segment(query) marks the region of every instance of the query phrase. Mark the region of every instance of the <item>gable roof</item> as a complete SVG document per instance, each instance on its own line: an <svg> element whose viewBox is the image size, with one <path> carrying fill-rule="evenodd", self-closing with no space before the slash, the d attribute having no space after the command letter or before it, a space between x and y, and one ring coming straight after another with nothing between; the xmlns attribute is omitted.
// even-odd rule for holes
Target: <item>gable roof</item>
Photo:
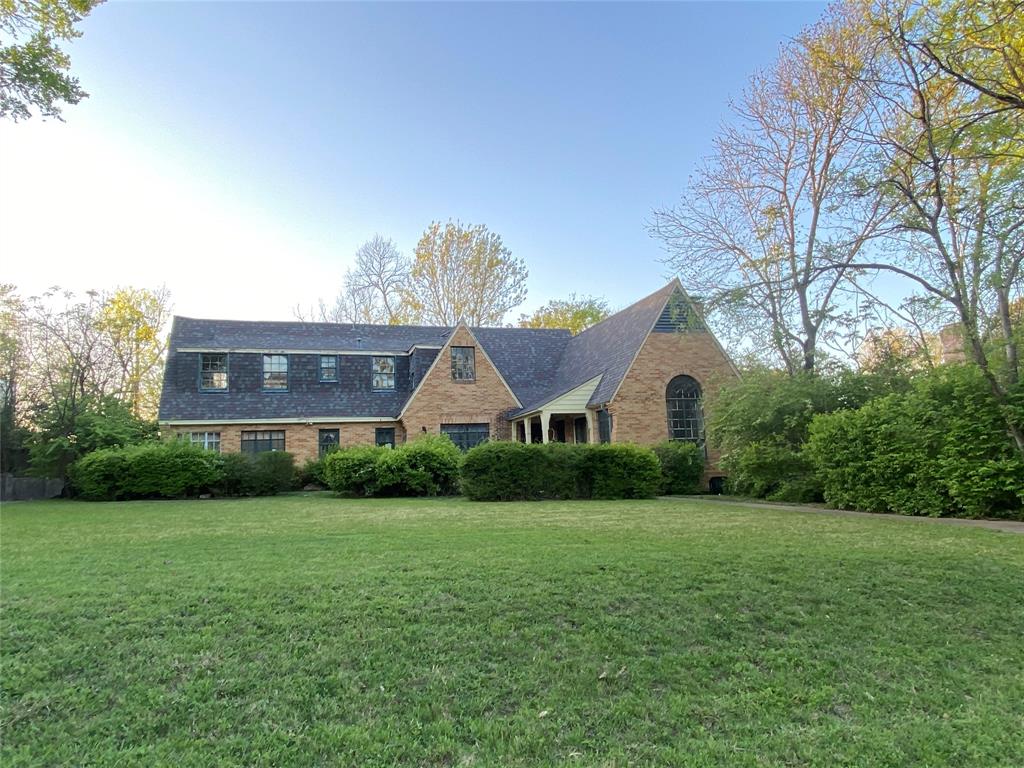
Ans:
<svg viewBox="0 0 1024 768"><path fill-rule="evenodd" d="M455 327L216 320L174 317L160 410L161 421L317 418L330 415L341 418L396 418L404 409L410 397L452 335ZM497 328L468 328L522 407L514 416L531 412L590 381L600 379L587 404L596 407L611 401L646 339L675 295L690 303L677 278L665 286L573 337L566 329ZM179 353L204 352L248 353L283 352L296 355L288 375L294 384L288 391L267 395L259 390L259 357L243 354L230 364L231 392L195 397L196 362ZM369 354L396 355L396 390L387 394L369 390ZM317 354L353 355L343 367L344 385L319 386L316 376ZM237 374L242 376L240 386L233 383Z"/></svg>
<svg viewBox="0 0 1024 768"><path fill-rule="evenodd" d="M551 384L521 410L520 414L533 410L600 374L601 380L590 399L589 405L599 405L610 401L673 292L680 286L678 280L673 280L664 287L571 338L566 346Z"/></svg>

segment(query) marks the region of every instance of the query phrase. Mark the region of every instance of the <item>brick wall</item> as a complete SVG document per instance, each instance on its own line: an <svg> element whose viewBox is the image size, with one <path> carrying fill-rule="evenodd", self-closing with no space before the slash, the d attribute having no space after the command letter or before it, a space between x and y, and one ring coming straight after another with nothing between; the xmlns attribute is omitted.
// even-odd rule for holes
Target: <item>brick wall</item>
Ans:
<svg viewBox="0 0 1024 768"><path fill-rule="evenodd" d="M728 360L718 347L709 333L699 332L679 333L650 333L608 409L613 419L612 442L658 443L668 438L666 393L669 382L677 375L684 374L696 379L701 385L705 403L705 416L713 409L715 396L723 383L737 379ZM709 451L709 475L716 473L717 452Z"/></svg>
<svg viewBox="0 0 1024 768"><path fill-rule="evenodd" d="M449 340L449 345L475 347L475 382L458 382L451 379L451 355L447 346L439 352L436 364L423 380L419 389L407 407L402 418L405 429L410 438L425 431L436 435L441 424L468 423L489 423L491 439L511 439L511 429L505 418L506 413L518 407L516 401L467 329L460 326Z"/></svg>
<svg viewBox="0 0 1024 768"><path fill-rule="evenodd" d="M179 426L170 427L165 430L172 437L180 433L201 432L221 432L221 452L239 452L241 448L241 432L246 431L285 431L285 450L295 455L296 462L300 464L310 458L316 458L318 453L319 429L338 429L341 446L360 445L374 445L377 427L394 427L396 431L396 444L404 441L404 430L399 422L347 423L322 422L310 425L302 424L250 424Z"/></svg>

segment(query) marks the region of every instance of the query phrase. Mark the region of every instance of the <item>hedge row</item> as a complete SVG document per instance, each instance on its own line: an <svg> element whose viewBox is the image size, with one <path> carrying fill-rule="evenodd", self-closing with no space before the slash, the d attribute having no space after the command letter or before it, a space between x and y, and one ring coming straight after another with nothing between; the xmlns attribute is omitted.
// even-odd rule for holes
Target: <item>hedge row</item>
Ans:
<svg viewBox="0 0 1024 768"><path fill-rule="evenodd" d="M492 442L475 447L466 454L462 469L462 491L472 500L494 501L557 499L604 499L651 498L663 489L662 465L652 449L626 444L583 445L549 444L542 445L505 442Z"/></svg>
<svg viewBox="0 0 1024 768"><path fill-rule="evenodd" d="M250 454L220 454L178 442L168 442L99 450L86 455L70 467L69 476L73 493L86 500L116 500L189 497L207 493L219 495L271 495L290 488L295 478L294 460L291 454L280 452Z"/></svg>
<svg viewBox="0 0 1024 768"><path fill-rule="evenodd" d="M447 436L427 435L395 448L362 446L344 448L334 451L324 459L323 475L327 485L337 493L353 496L427 496L450 495L458 492L460 467L462 454Z"/></svg>
<svg viewBox="0 0 1024 768"><path fill-rule="evenodd" d="M909 392L894 394L871 401L857 410L846 410L814 417L805 451L823 487L825 500L836 507L913 515L1024 518L1024 462L1006 431L1003 413L979 370L970 366L947 366L916 380ZM1019 386L1006 410L1024 425L1024 390Z"/></svg>

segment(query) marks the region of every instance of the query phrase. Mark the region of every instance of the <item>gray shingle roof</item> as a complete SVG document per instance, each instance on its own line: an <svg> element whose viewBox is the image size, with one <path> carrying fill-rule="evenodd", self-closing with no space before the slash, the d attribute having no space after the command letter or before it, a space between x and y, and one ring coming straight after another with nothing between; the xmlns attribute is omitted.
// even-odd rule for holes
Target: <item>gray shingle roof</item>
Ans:
<svg viewBox="0 0 1024 768"><path fill-rule="evenodd" d="M174 317L160 408L161 421L356 418L396 418L452 331L449 327L214 320ZM678 282L673 282L574 337L564 329L472 328L475 337L524 407L520 413L531 410L599 375L603 377L589 402L597 406L610 400ZM229 388L226 392L198 392L198 354L199 350L228 352ZM285 392L262 391L261 352L289 352L289 389ZM371 357L369 351L396 355L395 390L377 393L370 388ZM319 382L319 353L340 353L339 382Z"/></svg>
<svg viewBox="0 0 1024 768"><path fill-rule="evenodd" d="M524 401L523 413L534 410L550 400L600 375L601 380L589 401L589 405L602 405L610 400L630 367L632 361L678 283L674 280L663 288L618 312L572 338L566 346L553 380L547 389L529 402Z"/></svg>

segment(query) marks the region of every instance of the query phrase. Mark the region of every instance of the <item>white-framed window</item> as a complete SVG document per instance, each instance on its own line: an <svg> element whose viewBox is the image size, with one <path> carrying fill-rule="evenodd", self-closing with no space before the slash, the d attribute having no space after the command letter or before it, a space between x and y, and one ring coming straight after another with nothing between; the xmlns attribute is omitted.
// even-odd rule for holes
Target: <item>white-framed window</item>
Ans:
<svg viewBox="0 0 1024 768"><path fill-rule="evenodd" d="M228 388L227 353L200 353L200 377L199 386L201 391L222 391Z"/></svg>
<svg viewBox="0 0 1024 768"><path fill-rule="evenodd" d="M220 452L221 448L221 432L191 432L189 435L189 441L191 445L201 447L210 451Z"/></svg>

